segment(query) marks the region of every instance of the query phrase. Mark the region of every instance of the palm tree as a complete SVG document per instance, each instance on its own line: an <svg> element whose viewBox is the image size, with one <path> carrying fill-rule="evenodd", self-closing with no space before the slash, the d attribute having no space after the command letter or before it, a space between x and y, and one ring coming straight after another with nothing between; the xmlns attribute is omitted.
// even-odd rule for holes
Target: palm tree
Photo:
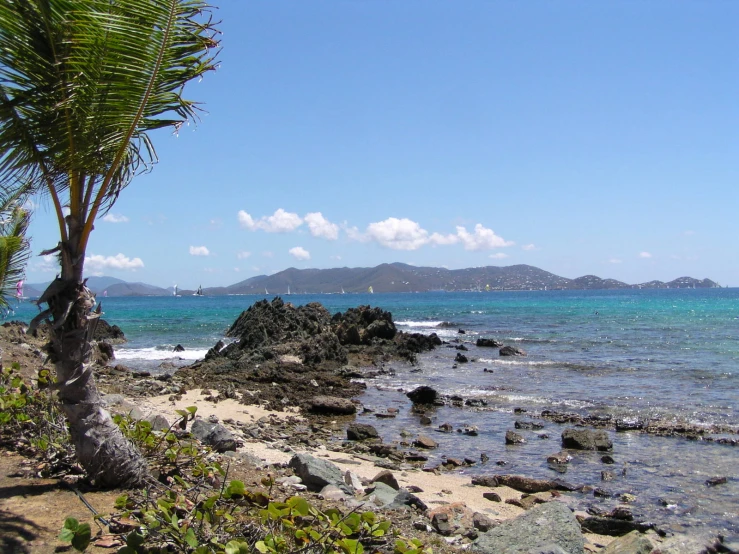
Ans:
<svg viewBox="0 0 739 554"><path fill-rule="evenodd" d="M48 307L31 323L32 327L47 319L52 327L51 352L56 367L58 395L69 423L78 460L99 486L139 485L147 474L145 461L121 434L103 407L93 378L90 341L101 309L93 310L96 302L83 277L86 250L95 219L111 208L121 192L136 174L149 169L158 160L148 131L169 127L177 128L185 122L197 119L198 105L183 97L183 85L215 68L218 47L217 34L211 8L202 0L0 0L0 181L3 190L41 193L50 200L60 233L60 243L42 254L57 253L61 272L38 301Z"/></svg>
<svg viewBox="0 0 739 554"><path fill-rule="evenodd" d="M16 285L23 280L25 266L30 255L30 243L26 236L27 231L30 221L30 213L22 207L20 199L16 196L4 196L0 190L0 309L8 310L11 306L10 301L17 289Z"/></svg>

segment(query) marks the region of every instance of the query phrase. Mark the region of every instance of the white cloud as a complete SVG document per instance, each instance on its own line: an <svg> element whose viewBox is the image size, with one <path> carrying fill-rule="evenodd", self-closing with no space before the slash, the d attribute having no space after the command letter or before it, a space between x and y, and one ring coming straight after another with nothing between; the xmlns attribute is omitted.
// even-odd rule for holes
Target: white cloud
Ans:
<svg viewBox="0 0 739 554"><path fill-rule="evenodd" d="M370 224L367 229L367 234L369 237L385 247L398 250L416 250L428 242L428 232L421 228L419 224L406 218L400 219L392 217L383 221Z"/></svg>
<svg viewBox="0 0 739 554"><path fill-rule="evenodd" d="M256 224L250 214L241 209L238 213L238 219L241 226L250 230L256 230Z"/></svg>
<svg viewBox="0 0 739 554"><path fill-rule="evenodd" d="M346 221L341 225L347 236L351 240L361 242L366 242L372 239L365 234L361 233L357 227L355 226L350 227Z"/></svg>
<svg viewBox="0 0 739 554"><path fill-rule="evenodd" d="M247 251L239 251L237 254L237 258L240 259L245 259L251 256L251 252Z"/></svg>
<svg viewBox="0 0 739 554"><path fill-rule="evenodd" d="M459 239L458 235L452 235L454 234L447 235L443 235L435 232L430 236L429 240L432 244L439 245L447 245L459 243Z"/></svg>
<svg viewBox="0 0 739 554"><path fill-rule="evenodd" d="M499 253L491 254L489 257L493 259L504 259L510 257L506 254L501 252L497 252Z"/></svg>
<svg viewBox="0 0 739 554"><path fill-rule="evenodd" d="M129 222L129 218L124 215L108 213L102 219L107 222L112 223L125 223Z"/></svg>
<svg viewBox="0 0 739 554"><path fill-rule="evenodd" d="M531 251L536 249L535 245L532 243L533 244L522 245L522 247L521 248L526 251Z"/></svg>
<svg viewBox="0 0 739 554"><path fill-rule="evenodd" d="M203 246L191 246L190 245L189 250L190 255L197 256L209 256L210 254L209 250L207 247Z"/></svg>
<svg viewBox="0 0 739 554"><path fill-rule="evenodd" d="M641 258L646 259L652 258L652 254L648 252L644 251L642 252L640 252L638 256Z"/></svg>
<svg viewBox="0 0 739 554"><path fill-rule="evenodd" d="M479 250L496 248L510 246L514 244L513 242L504 240L502 237L496 235L493 230L484 227L480 224L476 224L473 234L467 232L466 228L461 226L456 227L458 236L460 240L464 245L465 250Z"/></svg>
<svg viewBox="0 0 739 554"><path fill-rule="evenodd" d="M302 225L303 221L296 213L287 212L281 208L272 215L255 221L250 214L241 209L238 213L238 218L241 226L250 230L255 230L260 229L270 233L287 232L292 231Z"/></svg>
<svg viewBox="0 0 739 554"><path fill-rule="evenodd" d="M622 263L622 259L612 258L609 261L609 263L614 264L618 264Z"/></svg>
<svg viewBox="0 0 739 554"><path fill-rule="evenodd" d="M134 270L145 267L143 261L139 258L130 258L120 253L114 256L93 255L85 257L85 264L86 268L93 272L98 272L106 269L125 270Z"/></svg>
<svg viewBox="0 0 739 554"><path fill-rule="evenodd" d="M288 251L292 256L299 260L310 260L310 253L302 247L298 246L293 248Z"/></svg>
<svg viewBox="0 0 739 554"><path fill-rule="evenodd" d="M330 240L335 240L338 238L339 226L330 222L324 218L320 212L315 212L313 213L308 213L304 219L308 226L311 233L314 237L321 237Z"/></svg>
<svg viewBox="0 0 739 554"><path fill-rule="evenodd" d="M40 256L39 259L34 261L31 265L32 270L38 272L48 273L52 273L59 272L60 268L58 258L54 255L46 255L44 256Z"/></svg>

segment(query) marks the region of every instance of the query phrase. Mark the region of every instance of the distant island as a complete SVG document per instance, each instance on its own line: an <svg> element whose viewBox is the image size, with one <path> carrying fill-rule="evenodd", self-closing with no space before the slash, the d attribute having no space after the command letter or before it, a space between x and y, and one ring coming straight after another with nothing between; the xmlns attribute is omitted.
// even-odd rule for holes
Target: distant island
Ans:
<svg viewBox="0 0 739 554"><path fill-rule="evenodd" d="M269 295L347 293L366 293L371 288L373 293L443 291L447 292L484 291L569 290L654 289L681 288L717 288L719 284L709 279L698 279L690 277L680 277L669 282L654 281L638 284L629 284L612 279L603 279L592 274L573 279L568 279L529 265L520 264L505 267L493 266L453 270L430 267L418 267L400 263L389 263L370 268L300 269L290 268L275 274L255 276L230 286L205 288L202 293L207 296L251 294ZM97 294L110 297L133 296L163 296L174 294L174 288L163 288L141 283L131 283L111 277L90 277L87 285ZM48 284L26 284L26 295L32 298L40 295ZM193 295L197 289L196 285L193 289L178 288L178 295Z"/></svg>

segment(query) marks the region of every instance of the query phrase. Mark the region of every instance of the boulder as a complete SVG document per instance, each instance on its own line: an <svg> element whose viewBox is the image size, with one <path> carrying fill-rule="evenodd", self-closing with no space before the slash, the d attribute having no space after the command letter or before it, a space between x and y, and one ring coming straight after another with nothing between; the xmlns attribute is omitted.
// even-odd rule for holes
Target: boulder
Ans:
<svg viewBox="0 0 739 554"><path fill-rule="evenodd" d="M653 528L653 524L632 521L607 517L591 516L580 519L580 524L583 530L600 535L619 536L625 535L633 531L644 532Z"/></svg>
<svg viewBox="0 0 739 554"><path fill-rule="evenodd" d="M374 426L368 424L356 423L350 423L347 428L347 439L359 441L363 440L379 438L379 434Z"/></svg>
<svg viewBox="0 0 739 554"><path fill-rule="evenodd" d="M363 344L368 346L375 338L387 340L391 340L397 335L397 329L392 319L392 314L377 307L373 308L367 305L363 305L356 308L350 308L346 312L335 314L331 319L331 327L342 345L350 344L355 345Z"/></svg>
<svg viewBox="0 0 739 554"><path fill-rule="evenodd" d="M160 414L151 414L144 419L152 425L152 430L157 431L165 431L170 428L170 424L166 417Z"/></svg>
<svg viewBox="0 0 739 554"><path fill-rule="evenodd" d="M210 423L200 418L197 418L192 422L190 431L192 435L203 443L212 447L218 452L224 452L236 450L237 445L236 440L232 433L222 425L217 423Z"/></svg>
<svg viewBox="0 0 739 554"><path fill-rule="evenodd" d="M541 552L540 548L545 547L550 548L555 545L569 554L584 554L584 539L581 533L579 524L569 508L560 502L549 502L535 507L516 518L504 521L499 525L488 531L480 534L476 541L472 545L472 552L491 554L527 554L532 551Z"/></svg>
<svg viewBox="0 0 739 554"><path fill-rule="evenodd" d="M508 430L505 435L505 443L509 445L522 444L526 442L523 436L510 430Z"/></svg>
<svg viewBox="0 0 739 554"><path fill-rule="evenodd" d="M538 430L543 429L544 425L540 422L521 420L516 420L513 426L517 429L528 430Z"/></svg>
<svg viewBox="0 0 739 554"><path fill-rule="evenodd" d="M500 348L503 344L493 339L487 338L478 338L476 342L476 347L485 347Z"/></svg>
<svg viewBox="0 0 739 554"><path fill-rule="evenodd" d="M523 350L515 347L509 346L505 346L499 349L499 356L526 356L526 352Z"/></svg>
<svg viewBox="0 0 739 554"><path fill-rule="evenodd" d="M413 445L419 448L432 449L437 447L439 445L434 440L429 437L425 435L419 435L413 443Z"/></svg>
<svg viewBox="0 0 739 554"><path fill-rule="evenodd" d="M317 413L343 415L350 415L356 413L357 407L350 399L330 396L317 396L312 399L310 409L312 412Z"/></svg>
<svg viewBox="0 0 739 554"><path fill-rule="evenodd" d="M610 439L607 432L603 430L595 430L567 428L562 434L562 447L580 450L612 451L613 446L612 442Z"/></svg>
<svg viewBox="0 0 739 554"><path fill-rule="evenodd" d="M111 325L107 322L105 320L99 319L93 336L93 339L97 341L102 341L104 340L112 344L116 344L125 343L127 340L122 330L116 325Z"/></svg>
<svg viewBox="0 0 739 554"><path fill-rule="evenodd" d="M455 359L455 362L460 363L466 363L468 362L468 358L460 352L457 352Z"/></svg>
<svg viewBox="0 0 739 554"><path fill-rule="evenodd" d="M531 493L544 492L560 488L556 481L536 479L518 475L498 475L496 478L499 485L507 486L515 490L522 492Z"/></svg>
<svg viewBox="0 0 739 554"><path fill-rule="evenodd" d="M315 457L308 454L296 454L290 460L288 464L307 487L311 491L317 492L322 490L325 486L330 484L337 487L347 494L353 493L345 483L341 470L337 466L330 462Z"/></svg>
<svg viewBox="0 0 739 554"><path fill-rule="evenodd" d="M645 535L638 531L632 531L627 534L612 541L599 554L649 554L654 550L655 546L653 542Z"/></svg>
<svg viewBox="0 0 739 554"><path fill-rule="evenodd" d="M427 386L420 386L405 395L415 404L431 404L435 402L438 396L437 391L431 387Z"/></svg>
<svg viewBox="0 0 739 554"><path fill-rule="evenodd" d="M185 348L180 344L178 344L174 347L173 352L184 352L185 350Z"/></svg>
<svg viewBox="0 0 739 554"><path fill-rule="evenodd" d="M371 483L383 483L389 486L395 490L399 490L400 488L398 481L390 470L384 470L379 473L372 479Z"/></svg>

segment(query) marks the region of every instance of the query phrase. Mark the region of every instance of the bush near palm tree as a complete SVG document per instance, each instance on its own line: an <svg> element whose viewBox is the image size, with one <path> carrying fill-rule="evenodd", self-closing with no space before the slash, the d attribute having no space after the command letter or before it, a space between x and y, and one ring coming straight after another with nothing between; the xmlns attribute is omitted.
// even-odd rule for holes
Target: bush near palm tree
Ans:
<svg viewBox="0 0 739 554"><path fill-rule="evenodd" d="M57 254L61 272L38 301L47 306L32 323L32 327L47 319L53 328L51 349L56 368L58 395L69 423L79 462L100 486L138 485L147 475L145 460L124 437L103 408L91 371L91 338L99 315L92 292L85 286L84 269L86 249L96 218L109 210L133 177L156 163L156 154L148 132L197 119L198 104L183 97L184 84L214 69L219 45L211 7L201 0L0 0L0 187L6 192L40 193L50 199L61 236L58 244L43 254Z"/></svg>

